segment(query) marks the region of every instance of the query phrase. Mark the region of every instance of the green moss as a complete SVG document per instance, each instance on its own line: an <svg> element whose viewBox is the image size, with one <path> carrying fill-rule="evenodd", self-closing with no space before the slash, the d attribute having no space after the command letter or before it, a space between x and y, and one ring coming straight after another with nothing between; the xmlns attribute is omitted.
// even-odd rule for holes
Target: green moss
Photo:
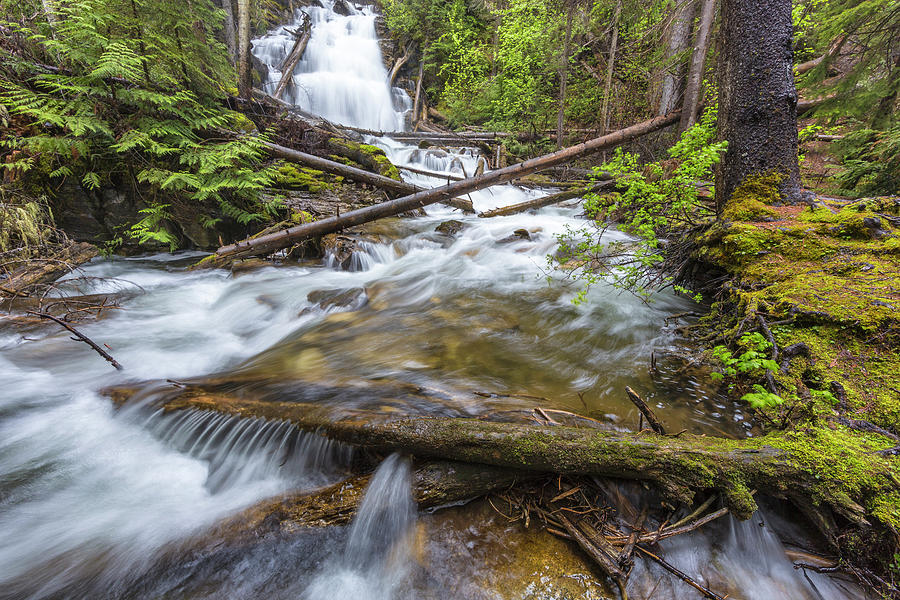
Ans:
<svg viewBox="0 0 900 600"><path fill-rule="evenodd" d="M817 231L821 234L844 239L860 239L864 240L873 238L873 229L866 225L865 220L868 218L881 219L869 210L860 210L856 207L850 206L833 212L827 208L821 207L805 209L798 217L800 221L817 224Z"/></svg>
<svg viewBox="0 0 900 600"><path fill-rule="evenodd" d="M334 189L333 184L329 180L330 177L322 171L300 167L288 163L279 166L275 180L278 185L285 188L296 189L300 189L315 193Z"/></svg>
<svg viewBox="0 0 900 600"><path fill-rule="evenodd" d="M742 221L764 221L777 219L777 214L769 205L778 203L781 199L779 187L784 178L784 173L774 173L765 175L754 175L747 178L734 192L724 208L723 215L727 220Z"/></svg>
<svg viewBox="0 0 900 600"><path fill-rule="evenodd" d="M333 137L327 141L328 150L334 155L342 158L341 162L353 166L357 166L365 169L396 180L400 180L399 171L387 157L383 150L373 145L361 144L345 138Z"/></svg>

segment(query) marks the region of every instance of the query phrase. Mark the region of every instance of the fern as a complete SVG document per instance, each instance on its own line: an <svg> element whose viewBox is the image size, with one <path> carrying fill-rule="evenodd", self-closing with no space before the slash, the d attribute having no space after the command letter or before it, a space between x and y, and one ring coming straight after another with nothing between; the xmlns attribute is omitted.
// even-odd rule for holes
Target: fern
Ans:
<svg viewBox="0 0 900 600"><path fill-rule="evenodd" d="M9 21L1 24L22 41L17 51L15 45L0 46L0 108L19 125L15 137L9 132L0 141L6 173L23 173L39 164L49 180L77 179L85 189L96 189L116 176L127 174L143 185L152 203L132 230L132 237L142 243L161 242L172 245L178 241L164 228L172 202L196 202L215 205L226 216L242 224L268 217L274 209L270 200L261 200L260 192L272 183L276 165L266 164L260 136L250 133L237 140L209 140L208 131L231 126L239 116L224 107L224 88L236 79L224 48L214 35L223 15L209 0L193 0L187 4L174 0L81 0L57 4L56 25L30 20L24 7L11 6L12 0L0 0ZM65 69L45 68L43 64L65 64ZM218 223L217 218L208 218L206 224Z"/></svg>

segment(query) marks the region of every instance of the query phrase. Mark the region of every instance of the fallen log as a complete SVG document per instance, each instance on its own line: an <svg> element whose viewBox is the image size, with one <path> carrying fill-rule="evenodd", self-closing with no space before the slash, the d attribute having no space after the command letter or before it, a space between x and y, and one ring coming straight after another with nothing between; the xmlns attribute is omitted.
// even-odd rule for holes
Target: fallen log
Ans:
<svg viewBox="0 0 900 600"><path fill-rule="evenodd" d="M99 254L97 247L89 243L83 242L77 242L63 247L55 253L49 256L36 258L25 261L25 266L14 271L3 281L0 289L3 293L12 296L24 297L36 286L54 281L60 277L72 271L78 266L91 260Z"/></svg>
<svg viewBox="0 0 900 600"><path fill-rule="evenodd" d="M607 181L586 187L580 187L537 198L505 207L502 207L480 213L478 217L487 218L502 216L507 216L520 213L528 210L537 209L555 204L575 198L578 198L590 193L594 193L613 186L614 181Z"/></svg>
<svg viewBox="0 0 900 600"><path fill-rule="evenodd" d="M433 171L411 167L406 165L402 166L398 166L398 169L409 171L413 173L441 179L445 179L449 181L461 181L465 179L465 177L458 175Z"/></svg>
<svg viewBox="0 0 900 600"><path fill-rule="evenodd" d="M269 142L263 142L262 145L271 156L305 165L331 174L338 175L357 182L371 185L394 195L407 194L413 194L423 189L414 185L375 173L326 159L321 157ZM471 202L453 197L444 203L469 213L474 212Z"/></svg>
<svg viewBox="0 0 900 600"><path fill-rule="evenodd" d="M250 417L289 421L301 430L316 431L332 439L382 452L402 451L418 457L460 461L548 473L591 475L644 481L654 484L670 501L692 504L695 491L720 492L730 512L739 518L748 519L757 508L751 490L777 497L829 507L855 524L865 525L864 510L854 502L844 480L808 464L810 459L779 434L739 441L686 434L677 437L556 425L550 427L516 423L502 423L463 418L410 418L387 422L336 421L301 404L244 399L200 389L177 389L161 403L165 410L200 409Z"/></svg>
<svg viewBox="0 0 900 600"><path fill-rule="evenodd" d="M303 18L298 31L293 33L296 39L291 51L278 69L282 74L281 78L273 94L274 99L279 99L288 83L292 81L293 72L305 51L311 36L311 20L308 14L303 13Z"/></svg>
<svg viewBox="0 0 900 600"><path fill-rule="evenodd" d="M500 132L463 132L441 131L381 131L340 125L339 128L364 135L370 135L374 137L388 137L398 141L413 142L430 141L438 143L457 142L469 143L478 142L495 142L510 135Z"/></svg>
<svg viewBox="0 0 900 600"><path fill-rule="evenodd" d="M613 147L676 123L680 117L680 111L665 115L600 137L590 141L479 176L428 190L421 191L401 198L350 212L343 215L298 226L273 234L239 242L219 248L215 253L219 258L264 255L285 248L301 240L316 237L385 217L393 216L488 187L504 183L544 169L562 164L586 155Z"/></svg>
<svg viewBox="0 0 900 600"><path fill-rule="evenodd" d="M389 86L393 87L396 78L400 70L408 61L412 54L412 43L410 42L406 47L403 55L396 60L390 72L388 80Z"/></svg>

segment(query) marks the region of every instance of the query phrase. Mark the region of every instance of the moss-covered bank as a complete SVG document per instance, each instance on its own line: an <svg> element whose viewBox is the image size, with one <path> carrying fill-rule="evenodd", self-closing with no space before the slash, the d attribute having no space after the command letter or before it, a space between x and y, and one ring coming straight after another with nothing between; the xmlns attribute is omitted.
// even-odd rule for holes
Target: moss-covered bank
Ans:
<svg viewBox="0 0 900 600"><path fill-rule="evenodd" d="M768 434L813 476L842 482L843 493L859 505L871 527L853 515L840 515L835 522L830 513L806 511L844 551L844 558L876 568L886 575L898 568L895 558L900 527L900 485L894 448L900 444L900 286L900 198L871 198L851 202L818 198L800 206L775 206L774 188L761 179L735 193L720 219L699 235L693 258L702 266L696 271L728 277L697 332L706 346L735 346L742 335L757 331L776 343L770 350L779 367L768 380L730 382L732 392L739 395L753 383L764 385L784 401L759 416L775 432Z"/></svg>

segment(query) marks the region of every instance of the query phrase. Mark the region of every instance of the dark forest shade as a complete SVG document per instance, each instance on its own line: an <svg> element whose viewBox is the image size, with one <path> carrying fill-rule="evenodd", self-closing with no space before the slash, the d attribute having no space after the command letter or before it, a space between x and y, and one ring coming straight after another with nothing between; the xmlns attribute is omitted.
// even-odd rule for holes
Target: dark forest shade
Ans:
<svg viewBox="0 0 900 600"><path fill-rule="evenodd" d="M720 58L719 86L720 102L719 126L720 134L730 145L723 159L717 190L717 204L720 210L739 186L750 176L782 175L778 188L785 202L793 203L800 199L800 180L798 163L797 96L792 68L792 25L790 0L724 0L722 5L723 25L723 54Z"/></svg>

